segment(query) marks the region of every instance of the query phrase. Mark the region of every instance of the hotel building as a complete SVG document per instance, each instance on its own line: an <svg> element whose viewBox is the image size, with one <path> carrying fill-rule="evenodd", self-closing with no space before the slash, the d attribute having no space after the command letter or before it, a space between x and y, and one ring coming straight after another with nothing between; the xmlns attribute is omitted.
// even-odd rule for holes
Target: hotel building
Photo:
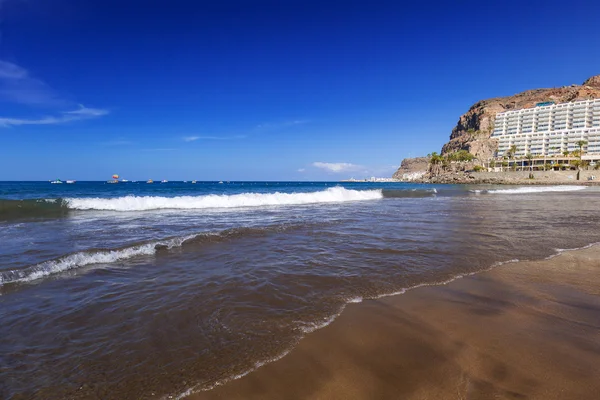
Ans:
<svg viewBox="0 0 600 400"><path fill-rule="evenodd" d="M561 104L539 103L533 108L505 111L496 115L495 123L492 137L499 140L497 156L504 156L513 144L518 148L514 157L522 157L529 153L535 156L560 156L565 151L580 150L576 143L582 139L589 143L583 147L584 153L583 159L600 159L600 99L594 99Z"/></svg>

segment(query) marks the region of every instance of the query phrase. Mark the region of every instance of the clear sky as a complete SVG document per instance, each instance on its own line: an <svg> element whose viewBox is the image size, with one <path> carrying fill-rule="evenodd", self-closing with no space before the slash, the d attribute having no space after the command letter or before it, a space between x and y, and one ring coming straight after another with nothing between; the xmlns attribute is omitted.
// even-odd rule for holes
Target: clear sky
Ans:
<svg viewBox="0 0 600 400"><path fill-rule="evenodd" d="M411 1L179 0L159 1L101 0L0 0L0 180L45 180L52 179L105 180L115 173L130 179L269 180L336 180L347 177L390 176L403 158L440 150L458 119L476 100L512 94L531 88L579 84L592 75L600 74L600 1Z"/></svg>

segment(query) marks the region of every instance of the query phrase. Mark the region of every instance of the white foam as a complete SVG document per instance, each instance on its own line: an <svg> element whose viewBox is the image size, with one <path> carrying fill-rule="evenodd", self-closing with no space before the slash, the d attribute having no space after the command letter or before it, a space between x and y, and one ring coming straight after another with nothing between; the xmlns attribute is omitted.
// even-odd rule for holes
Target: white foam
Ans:
<svg viewBox="0 0 600 400"><path fill-rule="evenodd" d="M319 192L297 193L245 193L233 195L215 195L167 197L149 196L130 196L115 198L72 198L66 199L67 206L72 209L84 210L135 211L141 211L163 209L195 209L253 207L287 205L294 205L356 201L375 200L383 198L382 190L352 190L341 187L333 187Z"/></svg>
<svg viewBox="0 0 600 400"><path fill-rule="evenodd" d="M563 186L531 186L506 189L479 190L474 190L471 192L477 193L500 194L524 194L531 193L554 192L563 192L576 191L586 189L586 186L578 186L567 185Z"/></svg>
<svg viewBox="0 0 600 400"><path fill-rule="evenodd" d="M361 296L356 296L358 297L353 297L346 300L347 303L361 303L363 301L363 297Z"/></svg>
<svg viewBox="0 0 600 400"><path fill-rule="evenodd" d="M345 306L344 304L337 313L332 315L313 322L306 323L301 326L300 329L304 334L307 334L323 328L329 325L343 312Z"/></svg>
<svg viewBox="0 0 600 400"><path fill-rule="evenodd" d="M7 283L26 282L33 281L54 274L94 264L106 264L113 263L138 256L155 254L158 246L163 246L169 249L181 246L184 242L197 236L198 235L192 235L181 237L134 246L122 249L114 250L87 251L75 253L60 258L55 260L51 260L19 270L8 271L0 275L0 286Z"/></svg>

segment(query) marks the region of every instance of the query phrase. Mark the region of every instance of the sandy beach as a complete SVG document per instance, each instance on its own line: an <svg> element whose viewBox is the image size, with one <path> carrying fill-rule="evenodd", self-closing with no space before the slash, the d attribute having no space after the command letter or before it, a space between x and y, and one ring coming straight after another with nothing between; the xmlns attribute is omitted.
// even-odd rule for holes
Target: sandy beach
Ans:
<svg viewBox="0 0 600 400"><path fill-rule="evenodd" d="M598 399L600 390L600 246L565 252L548 260L510 263L491 270L456 280L446 285L419 287L400 295L350 305L330 326L307 335L290 354L278 361L266 365L240 379L229 382L210 391L193 394L190 398L199 399Z"/></svg>

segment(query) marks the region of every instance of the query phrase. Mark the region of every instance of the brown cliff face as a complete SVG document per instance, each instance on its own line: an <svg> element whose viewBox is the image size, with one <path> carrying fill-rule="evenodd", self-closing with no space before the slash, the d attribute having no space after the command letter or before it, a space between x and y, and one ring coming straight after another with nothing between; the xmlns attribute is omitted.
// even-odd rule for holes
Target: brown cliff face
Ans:
<svg viewBox="0 0 600 400"><path fill-rule="evenodd" d="M583 83L583 86L588 86L596 88L600 88L600 75L598 75L590 78Z"/></svg>
<svg viewBox="0 0 600 400"><path fill-rule="evenodd" d="M452 131L449 142L444 145L441 151L442 155L465 149L479 159L486 159L491 157L498 147L497 139L490 139L496 114L507 110L534 107L536 103L550 101L560 103L597 98L600 98L600 75L589 78L581 86L575 85L553 88L529 90L512 96L502 97L479 101L470 108L468 112L461 116L457 124Z"/></svg>
<svg viewBox="0 0 600 400"><path fill-rule="evenodd" d="M401 165L397 171L393 174L392 178L395 179L409 181L419 179L429 170L429 157L419 157L415 158L407 158L402 161Z"/></svg>

